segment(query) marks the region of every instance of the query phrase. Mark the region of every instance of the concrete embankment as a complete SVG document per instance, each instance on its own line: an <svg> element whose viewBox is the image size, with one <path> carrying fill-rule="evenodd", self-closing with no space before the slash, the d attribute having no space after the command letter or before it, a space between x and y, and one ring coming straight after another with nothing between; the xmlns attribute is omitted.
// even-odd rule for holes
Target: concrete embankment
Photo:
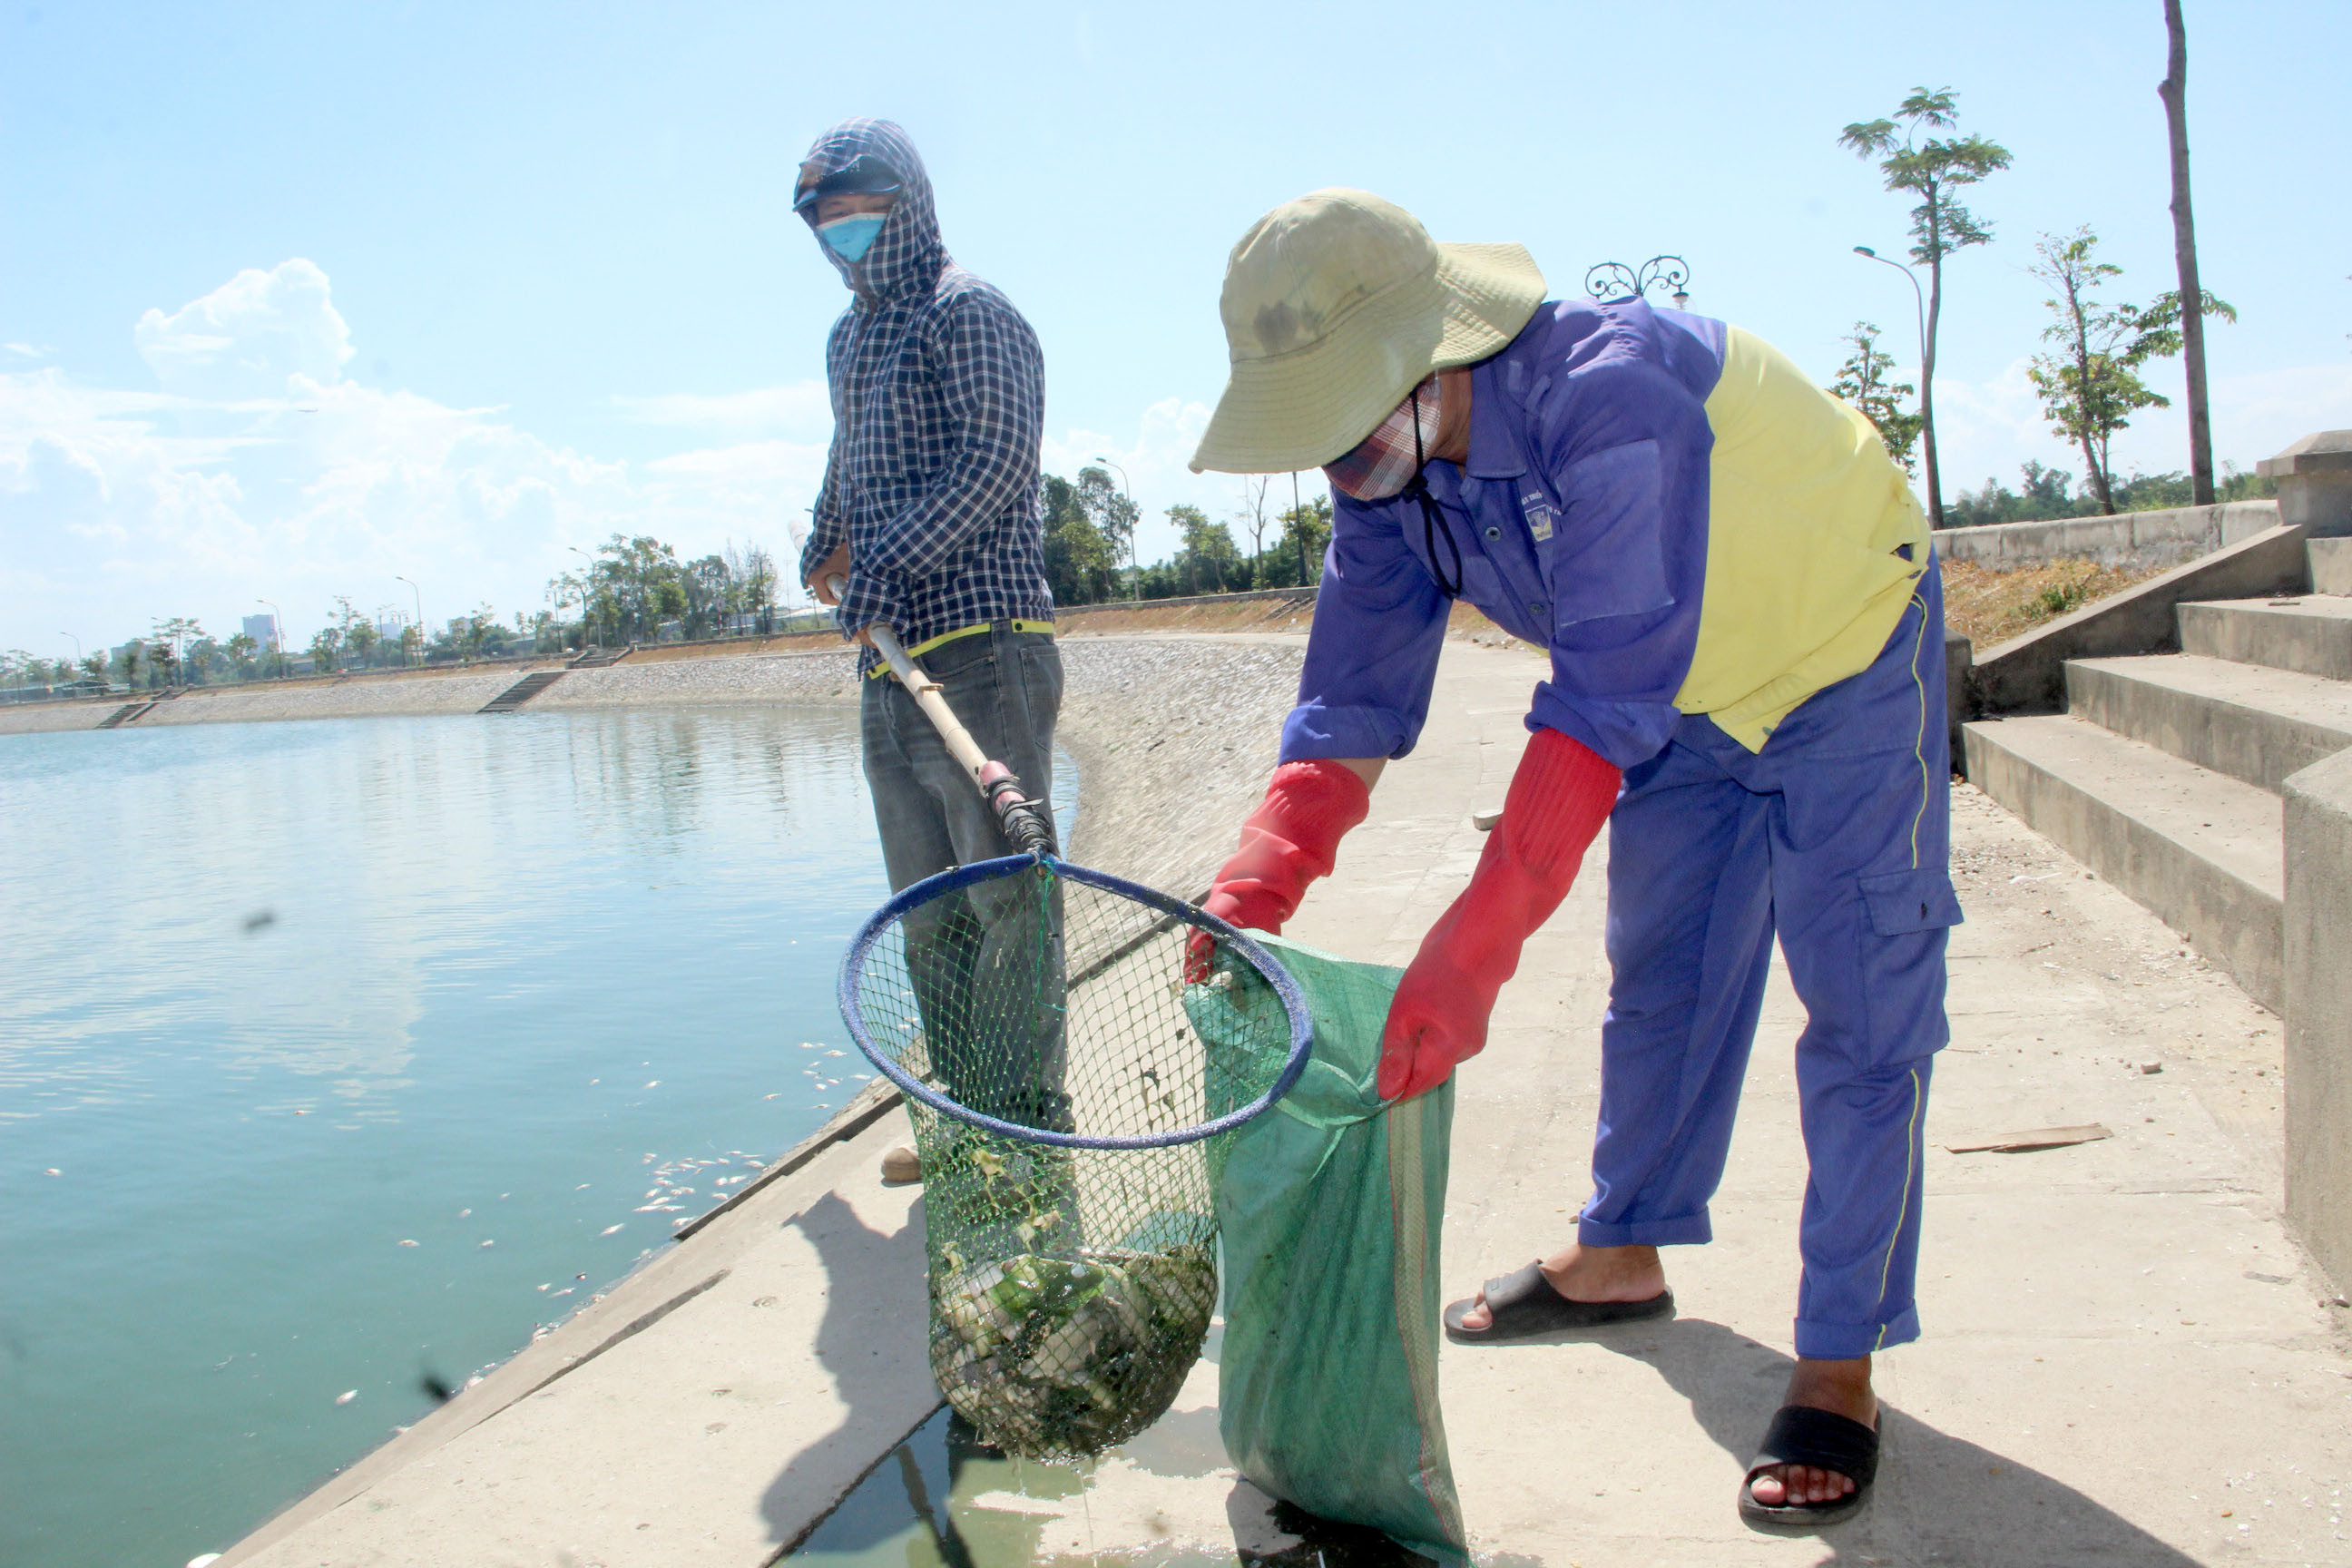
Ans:
<svg viewBox="0 0 2352 1568"><path fill-rule="evenodd" d="M1888 1450L1873 1510L1827 1542L1760 1537L1738 1524L1732 1497L1787 1372L1805 1154L1787 1066L1805 1017L1776 962L1710 1246L1670 1255L1680 1317L1505 1348L1445 1345L1440 1366L1454 1464L1473 1537L1491 1561L1600 1567L1840 1561L1990 1564L2347 1561L2339 1510L2352 1425L2343 1311L2281 1226L2280 1025L2127 897L1964 785L1955 805L1955 870L1968 917L1951 949L1952 1046L1938 1058L1927 1131L1927 1225L1918 1297L1928 1336L1882 1359ZM858 1118L576 1318L232 1552L223 1564L769 1564L862 1475L896 1484L892 1450L939 1405L926 1362L919 1190L881 1186L875 1160L901 1124L870 1101ZM1449 1296L1563 1243L1586 1189L1605 992L1605 840L1504 992L1486 1052L1462 1070L1444 1266ZM1421 748L1385 776L1372 810L1290 931L1357 958L1400 963L1469 877L1481 844L1469 813L1499 803L1519 753L1538 656L1455 642L1446 650ZM1215 1367L1204 1362L1159 1428L1101 1460L1085 1483L937 1497L971 1538L1027 1543L990 1562L1309 1560L1216 1448ZM1200 717L1196 731L1157 747L1106 728L1095 750L1135 772L1086 775L1088 809L1120 790L1158 792L1127 821L1182 809L1178 792L1206 784L1226 795L1192 850L1205 866L1221 851L1263 759L1198 764L1270 729L1280 698L1255 709L1217 676L1259 656L1245 644L1223 666L1108 642L1091 673L1073 643L1073 742L1088 701ZM1960 1152L2029 1129L2094 1125L2107 1137L2023 1153ZM1120 868L1116 834L1079 853Z"/></svg>
<svg viewBox="0 0 2352 1568"><path fill-rule="evenodd" d="M821 1517L864 1471L939 1406L924 1352L919 1188L884 1188L876 1173L881 1149L905 1133L894 1096L870 1092L714 1215L499 1368L227 1551L220 1568L245 1563L762 1563ZM1060 739L1078 761L1081 810L1071 858L1182 894L1203 887L1271 769L1279 719L1294 698L1303 637L1070 637ZM849 704L859 695L850 656L828 654L655 661L568 674L531 709ZM471 678L441 678L445 688L369 698L368 712L463 712L488 699ZM334 717L324 699L270 696L188 710L218 718Z"/></svg>

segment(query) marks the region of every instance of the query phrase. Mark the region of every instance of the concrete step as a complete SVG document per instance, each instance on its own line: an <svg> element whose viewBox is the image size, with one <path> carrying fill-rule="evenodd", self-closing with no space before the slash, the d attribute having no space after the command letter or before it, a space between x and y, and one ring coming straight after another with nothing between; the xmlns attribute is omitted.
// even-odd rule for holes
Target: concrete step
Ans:
<svg viewBox="0 0 2352 1568"><path fill-rule="evenodd" d="M2352 597L2315 594L2293 597L2179 605L2177 608L2183 652L2302 672L2337 680L2352 680Z"/></svg>
<svg viewBox="0 0 2352 1568"><path fill-rule="evenodd" d="M566 673L564 669L537 671L528 674L494 698L478 711L485 714L512 712L551 686Z"/></svg>
<svg viewBox="0 0 2352 1568"><path fill-rule="evenodd" d="M2070 660L2066 667L2069 713L2228 776L2277 794L2286 775L2352 745L2352 683L2257 665L2186 655Z"/></svg>
<svg viewBox="0 0 2352 1568"><path fill-rule="evenodd" d="M2069 715L1977 721L1964 727L1969 779L2030 825L2188 936L2205 956L2228 972L2255 1001L2276 1011L2284 995L2282 804L2277 795Z"/></svg>
<svg viewBox="0 0 2352 1568"><path fill-rule="evenodd" d="M2352 536L2309 540L2307 545L2314 591L2321 595L2352 596Z"/></svg>

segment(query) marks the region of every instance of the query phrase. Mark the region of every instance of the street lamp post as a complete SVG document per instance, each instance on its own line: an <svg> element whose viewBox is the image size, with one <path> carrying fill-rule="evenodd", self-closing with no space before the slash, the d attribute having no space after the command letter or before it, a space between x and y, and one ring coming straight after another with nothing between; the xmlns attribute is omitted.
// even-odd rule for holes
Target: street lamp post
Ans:
<svg viewBox="0 0 2352 1568"><path fill-rule="evenodd" d="M425 635L423 629L423 621L421 608L421 592L412 581L399 574L395 574L395 579L411 586L415 604L418 637L417 661L421 664L424 658L424 643Z"/></svg>
<svg viewBox="0 0 2352 1568"><path fill-rule="evenodd" d="M272 610L272 639L280 667L280 677L284 678L289 670L282 624L282 615L274 602L257 598L256 602L262 604Z"/></svg>
<svg viewBox="0 0 2352 1568"><path fill-rule="evenodd" d="M1129 543L1130 567L1137 574L1132 586L1131 597L1139 601L1139 561L1138 556L1134 531L1139 517L1129 520ZM1135 510L1129 477L1122 466L1098 455L1094 460L1118 471L1121 479L1122 494L1128 502L1131 513Z"/></svg>
<svg viewBox="0 0 2352 1568"><path fill-rule="evenodd" d="M1636 268L1616 261L1605 261L1589 268L1583 283L1588 295L1598 300L1643 298L1651 286L1661 286L1668 291L1677 309L1686 308L1689 296L1685 287L1689 274L1686 263L1679 256L1663 255L1649 258Z"/></svg>
<svg viewBox="0 0 2352 1568"><path fill-rule="evenodd" d="M1853 246L1854 253L1902 271L1914 288L1916 327L1920 347L1922 432L1931 528L1939 529L1944 525L1932 409L1933 355L1927 336L1924 296L1915 272L1907 265L1879 255L1868 246Z"/></svg>

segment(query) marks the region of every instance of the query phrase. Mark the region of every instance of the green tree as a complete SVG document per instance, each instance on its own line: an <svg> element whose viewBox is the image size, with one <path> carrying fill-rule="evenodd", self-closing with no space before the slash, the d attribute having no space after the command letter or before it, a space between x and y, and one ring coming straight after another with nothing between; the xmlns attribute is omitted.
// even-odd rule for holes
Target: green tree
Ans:
<svg viewBox="0 0 2352 1568"><path fill-rule="evenodd" d="M620 637L635 641L654 641L662 620L683 614L687 604L680 566L670 545L649 536L628 537L616 532L601 547L590 574L590 591L600 619L609 619Z"/></svg>
<svg viewBox="0 0 2352 1568"><path fill-rule="evenodd" d="M1135 565L1135 531L1140 510L1124 489L1114 484L1107 468L1091 465L1081 469L1075 488L1077 502L1109 549L1114 573L1122 559L1131 567Z"/></svg>
<svg viewBox="0 0 2352 1568"><path fill-rule="evenodd" d="M748 545L739 556L730 542L728 554L736 584L737 613L755 616L757 628L762 637L772 631L775 606L782 576L772 556L762 545Z"/></svg>
<svg viewBox="0 0 2352 1568"><path fill-rule="evenodd" d="M1921 416L1931 527L1944 527L1932 401L1945 258L1955 251L1990 242L1992 229L1957 199L1956 193L2011 164L2008 150L1979 134L1941 136L1929 132L1952 129L1958 121L1953 91L1918 87L1900 104L1894 118L1847 124L1838 141L1864 159L1876 159L1887 190L1913 193L1922 199L1912 210L1913 258L1928 268L1930 278L1922 366Z"/></svg>
<svg viewBox="0 0 2352 1568"><path fill-rule="evenodd" d="M682 633L688 639L708 638L726 627L730 616L734 613L735 578L726 558L715 552L685 564L679 576L686 603L682 617Z"/></svg>
<svg viewBox="0 0 2352 1568"><path fill-rule="evenodd" d="M2107 280L2122 276L2120 267L2096 259L2097 236L2086 226L2066 236L2042 235L2035 248L2042 260L2029 270L2055 291L2044 303L2054 319L2042 335L2060 352L2035 355L2028 373L2053 429L2076 444L2084 457L2089 487L2100 510L2112 515L2117 509L2109 456L2110 440L2140 408L2169 406L2169 400L2147 386L2137 373L2144 363L2179 353L2182 342L2180 299L2168 292L2145 310L2126 304L2105 305L2095 298ZM2236 320L2234 308L2207 293L2198 312Z"/></svg>
<svg viewBox="0 0 2352 1568"><path fill-rule="evenodd" d="M230 661L233 672L239 680L251 679L256 672L255 659L259 646L256 640L242 631L232 637L224 646Z"/></svg>
<svg viewBox="0 0 2352 1568"><path fill-rule="evenodd" d="M345 656L343 662L353 668L365 667L370 661L369 656L380 639L372 619L355 609L347 595L338 595L334 602L335 607L331 616L338 633L340 647Z"/></svg>
<svg viewBox="0 0 2352 1568"><path fill-rule="evenodd" d="M1830 390L1859 410L1876 430L1889 453L1909 473L1916 472L1913 454L1924 420L1922 415L1904 410L1904 403L1916 390L1911 384L1887 380L1894 360L1877 347L1881 331L1875 324L1858 321L1843 341L1854 351L1843 365Z"/></svg>
<svg viewBox="0 0 2352 1568"><path fill-rule="evenodd" d="M327 673L337 669L341 639L340 629L331 625L322 627L313 636L309 650L312 659L314 673Z"/></svg>
<svg viewBox="0 0 2352 1568"><path fill-rule="evenodd" d="M175 616L156 622L148 640L150 663L165 684L182 684L185 683L184 653L189 643L205 636L199 624L191 617Z"/></svg>
<svg viewBox="0 0 2352 1568"><path fill-rule="evenodd" d="M1186 503L1168 507L1165 516L1179 531L1181 547L1173 563L1189 594L1202 593L1202 578L1205 570L1212 592L1225 592L1227 574L1240 564L1239 552L1226 524L1211 522L1202 509Z"/></svg>
<svg viewBox="0 0 2352 1568"><path fill-rule="evenodd" d="M1055 475L1043 477L1040 494L1047 576L1055 604L1072 605L1100 602L1109 597L1118 565L1113 545L1102 533L1082 500L1080 488Z"/></svg>
<svg viewBox="0 0 2352 1568"><path fill-rule="evenodd" d="M1282 533L1279 552L1295 557L1297 570L1296 585L1311 587L1319 582L1322 560L1332 532L1332 510L1328 494L1310 498L1281 514Z"/></svg>

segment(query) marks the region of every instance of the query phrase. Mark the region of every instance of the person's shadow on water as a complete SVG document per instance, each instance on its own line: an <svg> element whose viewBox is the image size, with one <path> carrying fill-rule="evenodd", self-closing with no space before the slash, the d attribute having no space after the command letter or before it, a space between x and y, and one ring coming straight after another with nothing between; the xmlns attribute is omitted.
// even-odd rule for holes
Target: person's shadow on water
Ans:
<svg viewBox="0 0 2352 1568"><path fill-rule="evenodd" d="M1813 1537L1833 1552L1825 1563L1940 1561L1981 1568L2042 1568L2059 1563L2126 1563L2137 1568L2194 1568L2197 1562L2082 1493L2006 1456L1942 1432L1889 1404L1881 1413L1882 1460L1872 1504L1844 1524L1812 1531L1769 1531ZM1784 1390L1792 1358L1719 1324L1692 1317L1667 1321L1543 1337L1528 1343L1587 1342L1653 1366L1687 1401L1701 1428L1745 1469ZM1737 1507L1734 1490L1727 1488L1721 1503L1727 1515Z"/></svg>
<svg viewBox="0 0 2352 1568"><path fill-rule="evenodd" d="M906 1226L893 1235L870 1228L839 1194L829 1193L785 1225L800 1229L819 1256L824 1274L824 1310L813 1348L845 1410L832 1429L810 1436L781 1468L761 1500L772 1540L788 1546L806 1527L807 1489L801 1474L815 1456L827 1452L890 1453L938 1407L926 1352L927 1303L922 1214L919 1203ZM871 1540L833 1542L829 1524L827 1543L842 1550L877 1543L905 1525L905 1519L876 1517ZM835 1521L854 1536L861 1533L853 1521ZM844 1477L839 1490L847 1491L854 1478Z"/></svg>

